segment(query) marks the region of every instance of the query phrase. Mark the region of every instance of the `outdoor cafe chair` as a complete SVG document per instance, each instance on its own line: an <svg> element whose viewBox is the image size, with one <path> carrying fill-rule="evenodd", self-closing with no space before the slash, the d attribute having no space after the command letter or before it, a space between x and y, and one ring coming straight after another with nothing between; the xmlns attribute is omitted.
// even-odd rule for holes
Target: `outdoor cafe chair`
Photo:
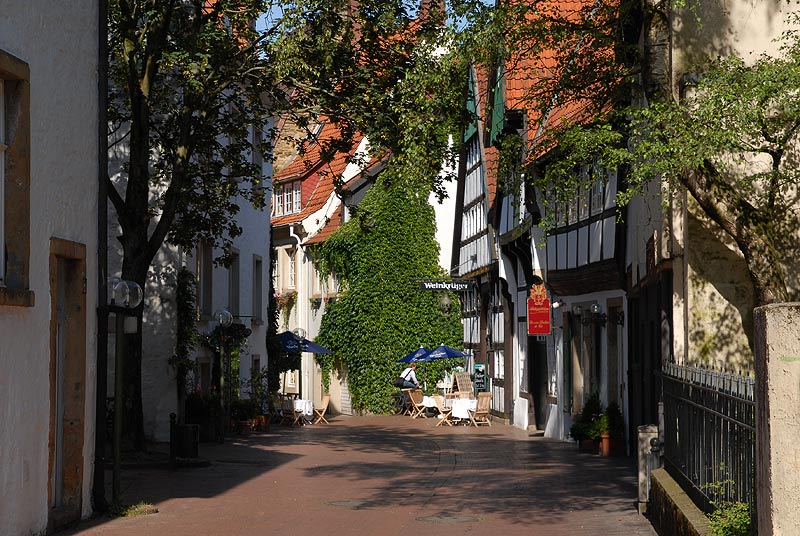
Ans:
<svg viewBox="0 0 800 536"><path fill-rule="evenodd" d="M413 389L408 393L412 403L412 418L422 417L427 418L425 414L426 407L424 404L422 391Z"/></svg>
<svg viewBox="0 0 800 536"><path fill-rule="evenodd" d="M437 427L443 424L445 424L449 426L453 426L453 422L451 418L451 408L445 407L445 403L444 399L441 395L435 394L432 396L436 403L436 406L441 416L436 425Z"/></svg>
<svg viewBox="0 0 800 536"><path fill-rule="evenodd" d="M329 424L325 418L325 414L327 410L329 404L330 398L330 394L323 394L319 407L314 407L314 417L313 424L318 424L323 421L325 424Z"/></svg>
<svg viewBox="0 0 800 536"><path fill-rule="evenodd" d="M488 392L479 392L475 410L469 410L470 419L470 423L476 427L483 424L491 426L491 422L489 418L489 410L490 412L492 394Z"/></svg>
<svg viewBox="0 0 800 536"><path fill-rule="evenodd" d="M413 390L410 388L405 388L401 390L402 404L403 404L402 411L402 415L414 415L414 405L411 398L410 393Z"/></svg>

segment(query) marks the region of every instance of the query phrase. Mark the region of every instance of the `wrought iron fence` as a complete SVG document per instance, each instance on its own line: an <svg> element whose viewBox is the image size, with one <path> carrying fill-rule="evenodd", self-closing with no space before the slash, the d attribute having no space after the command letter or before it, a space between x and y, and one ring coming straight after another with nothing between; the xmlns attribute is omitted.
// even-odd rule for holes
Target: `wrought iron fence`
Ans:
<svg viewBox="0 0 800 536"><path fill-rule="evenodd" d="M749 376L717 370L666 363L662 368L664 403L664 456L665 466L698 505L707 511L713 510L712 502L742 502L750 505L751 519L755 519L755 379Z"/></svg>

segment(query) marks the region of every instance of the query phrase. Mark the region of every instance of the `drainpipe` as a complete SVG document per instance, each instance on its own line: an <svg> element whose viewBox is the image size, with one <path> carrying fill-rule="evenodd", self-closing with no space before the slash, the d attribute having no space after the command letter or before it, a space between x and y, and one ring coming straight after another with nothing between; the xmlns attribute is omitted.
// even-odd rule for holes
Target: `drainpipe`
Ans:
<svg viewBox="0 0 800 536"><path fill-rule="evenodd" d="M301 292L303 286L301 284L301 272L300 267L301 263L297 261L297 256L295 259L295 285L297 296L295 309L296 313L296 327L304 329L308 332L304 324L305 317L301 314L302 309L301 305L302 301ZM303 388L309 389L312 383L308 382L304 382L304 374L307 374L309 366L305 366L306 357L301 355L301 367L299 381L299 387L301 398L313 398L313 396L303 396ZM303 253L302 240L300 236L295 233L295 224L289 227L289 236L296 241L298 251Z"/></svg>
<svg viewBox="0 0 800 536"><path fill-rule="evenodd" d="M96 379L95 438L94 467L92 497L94 510L98 512L106 511L108 506L105 496L106 400L107 394L107 356L108 329L107 266L107 202L108 143L107 120L107 31L108 24L107 17L108 9L107 0L99 0L98 5L98 147L98 195L97 248L97 296Z"/></svg>

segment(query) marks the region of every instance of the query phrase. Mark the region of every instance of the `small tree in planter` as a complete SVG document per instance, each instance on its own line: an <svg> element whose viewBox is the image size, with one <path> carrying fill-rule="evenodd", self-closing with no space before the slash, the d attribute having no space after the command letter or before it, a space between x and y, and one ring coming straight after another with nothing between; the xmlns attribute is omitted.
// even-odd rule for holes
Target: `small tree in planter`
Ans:
<svg viewBox="0 0 800 536"><path fill-rule="evenodd" d="M596 422L602 415L602 409L598 393L593 393L586 402L583 407L580 414L577 415L570 429L570 436L577 441L579 450L586 452L597 452L597 442L599 435Z"/></svg>
<svg viewBox="0 0 800 536"><path fill-rule="evenodd" d="M615 402L611 402L608 406L605 411L596 422L596 430L600 440L600 452L603 457L624 455L624 419L620 410L619 405Z"/></svg>
<svg viewBox="0 0 800 536"><path fill-rule="evenodd" d="M231 420L235 426L237 434L244 434L251 430L253 426L253 420L257 413L256 405L252 399L240 399L238 398L233 400L231 407Z"/></svg>
<svg viewBox="0 0 800 536"><path fill-rule="evenodd" d="M267 368L265 367L260 370L252 372L251 376L247 382L247 386L249 397L255 408L255 417L257 420L257 427L263 430L267 429L270 421L267 417L270 413L269 402L270 404L267 379Z"/></svg>

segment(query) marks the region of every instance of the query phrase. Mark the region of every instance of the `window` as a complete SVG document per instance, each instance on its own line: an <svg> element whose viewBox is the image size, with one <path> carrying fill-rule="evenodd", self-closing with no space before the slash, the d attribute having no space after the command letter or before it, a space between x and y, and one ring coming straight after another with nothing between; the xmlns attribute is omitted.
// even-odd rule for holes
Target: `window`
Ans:
<svg viewBox="0 0 800 536"><path fill-rule="evenodd" d="M607 171L597 165L595 168L594 180L591 189L591 214L594 215L601 213L603 211L605 183L607 175Z"/></svg>
<svg viewBox="0 0 800 536"><path fill-rule="evenodd" d="M293 182L275 185L273 195L273 206L272 216L277 217L300 212L302 208L301 181L293 181Z"/></svg>
<svg viewBox="0 0 800 536"><path fill-rule="evenodd" d="M0 49L0 305L32 307L34 303L34 293L29 288L30 234L30 108L29 65Z"/></svg>
<svg viewBox="0 0 800 536"><path fill-rule="evenodd" d="M275 185L273 191L272 214L273 217L278 217L283 215L283 188L279 185Z"/></svg>
<svg viewBox="0 0 800 536"><path fill-rule="evenodd" d="M239 317L240 311L239 306L240 298L240 258L238 252L233 252L231 255L231 263L228 269L228 280L229 284L228 293L229 293L228 304L230 313L235 317Z"/></svg>
<svg viewBox="0 0 800 536"><path fill-rule="evenodd" d="M198 244L197 267L196 274L197 272L199 294L197 302L199 307L199 312L201 317L210 317L213 313L213 302L212 298L213 292L213 245L209 242L204 241Z"/></svg>
<svg viewBox="0 0 800 536"><path fill-rule="evenodd" d="M252 358L251 365L251 378L257 374L261 371L261 360L259 354L253 354L251 360Z"/></svg>
<svg viewBox="0 0 800 536"><path fill-rule="evenodd" d="M259 321L263 319L262 310L263 277L262 270L263 263L261 258L257 255L253 255L253 269L252 314L252 319L255 321Z"/></svg>
<svg viewBox="0 0 800 536"><path fill-rule="evenodd" d="M0 200L5 200L4 189L5 179L4 175L5 165L6 139L5 130L5 110L4 81L0 77ZM0 284L3 283L5 272L5 251L4 216L5 212L4 207L4 203L0 203L0 245L4 245L0 249Z"/></svg>
<svg viewBox="0 0 800 536"><path fill-rule="evenodd" d="M288 262L287 285L289 289L294 289L296 285L295 281L296 271L296 260L294 252L291 248L287 250L288 258Z"/></svg>

